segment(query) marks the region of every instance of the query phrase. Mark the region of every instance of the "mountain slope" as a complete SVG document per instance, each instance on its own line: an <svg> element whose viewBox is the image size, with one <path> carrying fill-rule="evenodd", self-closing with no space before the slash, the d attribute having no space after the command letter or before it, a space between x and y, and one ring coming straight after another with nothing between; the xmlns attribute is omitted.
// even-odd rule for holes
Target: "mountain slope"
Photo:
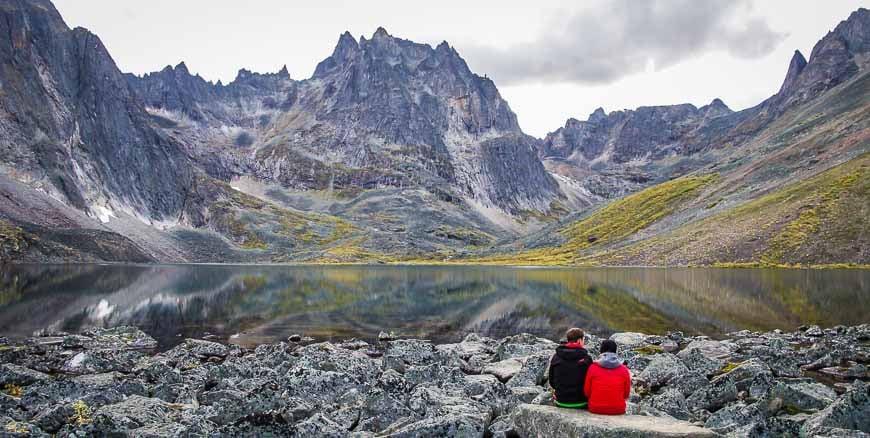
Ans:
<svg viewBox="0 0 870 438"><path fill-rule="evenodd" d="M142 76L121 73L97 37L83 29L69 29L48 0L0 2L0 194L8 202L0 203L0 259L22 261L377 262L459 260L492 263L576 264L867 263L865 166L870 128L870 10L859 9L819 41L808 60L796 51L779 91L755 107L735 112L718 99L700 108L686 104L610 112L598 109L585 121L571 120L541 141L526 135L493 82L472 72L456 50L445 42L433 47L398 38L379 28L370 38L341 35L332 54L319 63L310 79L292 79L286 69L264 75L242 69L232 83L213 83L193 74L184 63Z"/></svg>

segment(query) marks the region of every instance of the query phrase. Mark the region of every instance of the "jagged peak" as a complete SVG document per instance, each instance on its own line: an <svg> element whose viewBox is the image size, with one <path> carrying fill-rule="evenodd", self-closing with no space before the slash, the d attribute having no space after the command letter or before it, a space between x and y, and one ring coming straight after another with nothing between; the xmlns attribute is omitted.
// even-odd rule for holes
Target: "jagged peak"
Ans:
<svg viewBox="0 0 870 438"><path fill-rule="evenodd" d="M779 92L782 93L791 89L804 69L807 65L807 60L799 50L796 49L790 61L787 73Z"/></svg>
<svg viewBox="0 0 870 438"><path fill-rule="evenodd" d="M356 39L353 36L349 31L345 31L340 35L337 46L341 46L343 44L348 44L348 43L356 45L357 43Z"/></svg>
<svg viewBox="0 0 870 438"><path fill-rule="evenodd" d="M174 70L183 72L189 74L189 71L184 61L179 62L174 68Z"/></svg>
<svg viewBox="0 0 870 438"><path fill-rule="evenodd" d="M381 38L391 38L391 36L384 27L379 26L375 32L372 37L372 41L373 40Z"/></svg>
<svg viewBox="0 0 870 438"><path fill-rule="evenodd" d="M595 123L600 121L606 119L607 115L605 111L602 107L598 107L593 113L591 113L587 120L588 122Z"/></svg>
<svg viewBox="0 0 870 438"><path fill-rule="evenodd" d="M288 79L290 76L289 71L287 66L285 63L282 68L278 71L278 75L287 77Z"/></svg>

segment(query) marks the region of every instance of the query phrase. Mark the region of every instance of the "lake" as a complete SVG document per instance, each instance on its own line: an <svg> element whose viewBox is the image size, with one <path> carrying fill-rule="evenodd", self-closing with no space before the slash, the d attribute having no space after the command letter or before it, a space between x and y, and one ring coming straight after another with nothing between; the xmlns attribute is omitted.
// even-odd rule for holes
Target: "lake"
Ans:
<svg viewBox="0 0 870 438"><path fill-rule="evenodd" d="M213 336L246 346L281 340L296 333L320 339L375 339L380 331L394 331L397 335L429 338L437 342L454 341L473 331L497 338L525 331L557 340L567 327L578 326L603 336L620 330L659 333L674 330L717 337L736 330L794 329L804 324L828 325L870 323L870 270L715 269L699 268L531 268L468 266L248 266L226 265L15 265L0 267L0 335L12 338L29 336L42 329L73 332L96 326L136 325L155 338L162 348L169 348L185 337Z"/></svg>

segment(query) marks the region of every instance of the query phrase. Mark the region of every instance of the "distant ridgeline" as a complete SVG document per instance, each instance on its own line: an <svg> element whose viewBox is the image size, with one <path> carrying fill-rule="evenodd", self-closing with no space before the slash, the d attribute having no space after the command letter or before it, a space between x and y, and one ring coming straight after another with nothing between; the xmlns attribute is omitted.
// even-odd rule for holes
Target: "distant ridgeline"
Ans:
<svg viewBox="0 0 870 438"><path fill-rule="evenodd" d="M699 108L688 104L609 112L599 108L584 121L573 119L541 140L522 133L515 115L490 79L474 73L446 41L434 47L394 37L381 27L369 39L342 34L334 50L307 79L292 79L286 68L266 75L242 69L232 83L213 83L191 73L184 63L142 76L121 73L98 37L83 28L70 29L49 0L0 2L0 196L0 260L16 262L126 261L131 262L309 262L317 263L424 262L520 264L667 265L870 265L870 200L867 176L870 146L870 10L858 9L817 43L808 60L796 51L779 92L754 107L735 113L719 99Z"/></svg>

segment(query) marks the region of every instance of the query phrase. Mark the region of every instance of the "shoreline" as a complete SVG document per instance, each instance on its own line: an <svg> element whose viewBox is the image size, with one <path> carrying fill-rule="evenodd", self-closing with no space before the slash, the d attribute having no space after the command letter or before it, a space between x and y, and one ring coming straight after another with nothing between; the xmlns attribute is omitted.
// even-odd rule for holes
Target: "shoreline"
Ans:
<svg viewBox="0 0 870 438"><path fill-rule="evenodd" d="M208 266L273 267L328 267L333 266L340 267L345 266L358 267L362 266L373 267L494 267L520 269L767 269L790 270L870 270L870 265L836 263L812 265L786 265L757 263L753 262L745 263L716 263L708 265L602 265L582 264L578 265L556 264L534 264L530 265L494 263L480 263L461 261L442 261L428 260L426 261L409 261L378 263L366 262L338 262L334 263L302 262L272 263L252 262L248 263L240 262L225 263L221 262L155 262L151 263L112 261L74 262L48 262L44 263L32 262L19 263L6 261L0 261L0 269L5 265L14 266L89 266L93 265L110 266L139 266L143 267L166 266Z"/></svg>
<svg viewBox="0 0 870 438"><path fill-rule="evenodd" d="M496 340L471 333L458 343L435 344L423 339L394 339L383 332L377 341L318 342L295 334L286 341L249 348L199 339L186 339L172 349L158 353L156 341L134 327L92 329L80 334L53 333L16 342L0 337L0 427L34 436L130 434L154 436L267 435L318 436L515 436L518 418L535 410L519 409L522 404L547 405L552 399L546 383L547 364L557 342L523 333ZM628 414L686 422L722 435L753 429L787 437L863 427L870 404L867 366L870 362L870 324L822 329L814 325L795 332L734 332L722 341L677 332L660 335L617 333L612 336L634 379ZM585 344L594 356L602 338L589 334Z"/></svg>

